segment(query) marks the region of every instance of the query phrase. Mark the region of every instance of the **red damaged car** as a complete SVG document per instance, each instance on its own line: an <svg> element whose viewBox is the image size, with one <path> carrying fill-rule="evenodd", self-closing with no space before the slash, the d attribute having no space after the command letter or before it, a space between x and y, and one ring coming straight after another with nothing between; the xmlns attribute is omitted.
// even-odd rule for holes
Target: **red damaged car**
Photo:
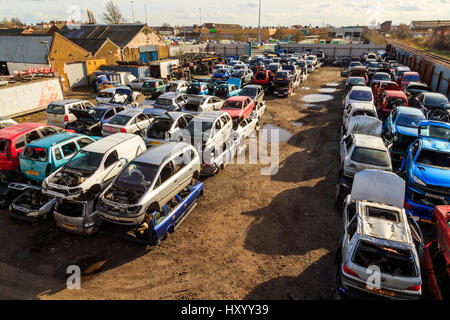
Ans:
<svg viewBox="0 0 450 320"><path fill-rule="evenodd" d="M395 108L401 106L408 106L408 100L405 92L401 91L391 91L383 91L381 94L378 106L378 113L381 119L384 119L389 116L390 112Z"/></svg>
<svg viewBox="0 0 450 320"><path fill-rule="evenodd" d="M13 171L17 169L19 164L19 156L24 147L29 143L35 140L61 132L75 132L72 130L66 130L59 127L37 123L21 123L0 130L0 170L5 171Z"/></svg>
<svg viewBox="0 0 450 320"><path fill-rule="evenodd" d="M235 96L227 99L224 104L220 110L228 113L231 117L234 122L241 121L248 117L252 112L255 106L254 100L248 97L244 96Z"/></svg>
<svg viewBox="0 0 450 320"><path fill-rule="evenodd" d="M422 265L427 281L429 294L433 299L440 300L450 300L450 206L436 206L433 214L436 220L436 231L437 239L431 242L426 245L422 259Z"/></svg>
<svg viewBox="0 0 450 320"><path fill-rule="evenodd" d="M270 86L273 84L274 76L273 72L269 70L257 70L254 76L253 80L253 84L255 84L265 86Z"/></svg>
<svg viewBox="0 0 450 320"><path fill-rule="evenodd" d="M404 72L400 78L398 79L398 83L401 87L401 88L405 90L407 85L411 82L420 82L420 76L418 72L414 72L410 71L412 72Z"/></svg>

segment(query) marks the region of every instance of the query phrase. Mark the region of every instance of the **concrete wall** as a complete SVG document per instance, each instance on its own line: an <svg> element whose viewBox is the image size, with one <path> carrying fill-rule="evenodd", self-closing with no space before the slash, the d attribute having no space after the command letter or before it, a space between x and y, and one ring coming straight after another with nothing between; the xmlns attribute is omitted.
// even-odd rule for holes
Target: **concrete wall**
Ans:
<svg viewBox="0 0 450 320"><path fill-rule="evenodd" d="M375 52L378 50L386 49L386 45L360 44L280 44L278 48L285 50L295 50L300 53L306 49L314 49L312 51L323 50L327 58L346 57L361 57L364 53L371 52Z"/></svg>
<svg viewBox="0 0 450 320"><path fill-rule="evenodd" d="M194 53L206 52L207 50L207 45L208 44L204 43L203 44L187 45L169 47L171 57L175 57L179 55L181 55L187 52Z"/></svg>
<svg viewBox="0 0 450 320"><path fill-rule="evenodd" d="M45 68L49 69L49 65L47 64L41 64L27 63L11 62L7 62L7 65L8 71L10 75L14 75L14 71L19 71L26 70L29 68L34 68L36 67L40 69L43 68Z"/></svg>
<svg viewBox="0 0 450 320"><path fill-rule="evenodd" d="M216 52L218 55L223 56L238 56L247 55L251 56L251 46L248 44L207 44L206 51L209 52Z"/></svg>
<svg viewBox="0 0 450 320"><path fill-rule="evenodd" d="M419 72L421 77L421 81L428 83L434 91L439 92L445 95L450 99L450 67L437 63L428 60L424 57L401 48L393 45L396 51L397 58L401 63L408 64L411 70Z"/></svg>
<svg viewBox="0 0 450 320"><path fill-rule="evenodd" d="M46 108L48 104L54 101L63 99L63 94L61 86L58 79L53 79L49 80L32 82L22 85L13 86L0 89L0 116L10 117L24 114L40 110Z"/></svg>

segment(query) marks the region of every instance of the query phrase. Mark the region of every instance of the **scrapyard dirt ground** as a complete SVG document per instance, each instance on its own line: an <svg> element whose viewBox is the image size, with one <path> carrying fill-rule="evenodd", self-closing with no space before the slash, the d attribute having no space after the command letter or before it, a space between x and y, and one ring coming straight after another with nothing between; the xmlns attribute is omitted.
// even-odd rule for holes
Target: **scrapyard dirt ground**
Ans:
<svg viewBox="0 0 450 320"><path fill-rule="evenodd" d="M330 294L334 256L341 228L341 219L334 209L335 184L338 171L338 143L340 123L340 86L334 96L334 100L308 108L306 103L301 101L302 96L315 93L321 88L333 88L325 84L341 80L339 68L324 67L310 75L302 90L287 99L266 98L267 110L263 117L263 123L280 127L292 133L291 139L280 143L280 169L276 175L261 175L261 165L229 165L217 175L204 181L204 195L196 208L176 231L158 247L145 247L124 241L116 232L114 226L106 226L99 235L92 237L77 236L61 232L50 222L36 226L13 222L4 210L0 216L0 298L27 299L329 299ZM85 273L81 281L81 290L67 290L66 285L66 268L70 265L79 265ZM293 125L294 120L301 122L301 126Z"/></svg>

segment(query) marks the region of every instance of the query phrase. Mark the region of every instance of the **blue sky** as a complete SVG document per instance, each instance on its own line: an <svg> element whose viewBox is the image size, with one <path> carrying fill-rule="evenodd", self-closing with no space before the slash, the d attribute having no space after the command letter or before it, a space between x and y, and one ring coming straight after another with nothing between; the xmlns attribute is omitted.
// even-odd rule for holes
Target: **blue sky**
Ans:
<svg viewBox="0 0 450 320"><path fill-rule="evenodd" d="M369 25L374 20L380 22L387 20L393 20L394 24L403 23L408 23L412 20L423 20L450 19L450 0L312 0L262 0L262 16L261 21L263 25L290 25L297 24L319 26L323 24L340 25ZM145 15L144 4L146 4L149 25L160 25L165 22L174 25L191 25L199 22L199 8L202 8L202 22L237 23L243 25L258 25L258 0L141 0L133 0L135 19L145 23ZM87 20L86 11L87 7L93 12L99 23L103 22L101 18L107 0L0 0L0 17L18 17L24 22L33 23L55 19L60 20L66 20L72 15L81 15L82 20ZM132 22L131 0L113 0L119 6L123 15L127 21Z"/></svg>

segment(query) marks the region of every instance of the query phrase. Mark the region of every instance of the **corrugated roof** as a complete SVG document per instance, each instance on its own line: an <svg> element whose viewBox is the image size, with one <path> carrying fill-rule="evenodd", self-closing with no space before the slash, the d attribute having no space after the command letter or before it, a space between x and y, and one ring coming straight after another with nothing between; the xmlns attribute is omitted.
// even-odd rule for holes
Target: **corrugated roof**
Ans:
<svg viewBox="0 0 450 320"><path fill-rule="evenodd" d="M103 45L108 39L96 39L76 38L75 38L68 39L84 49L92 53L94 56L97 52Z"/></svg>
<svg viewBox="0 0 450 320"><path fill-rule="evenodd" d="M105 25L97 25L89 24L87 25L82 25L76 29L71 29L66 26L61 29L59 33L72 41L75 39L104 39L108 38L120 47L123 48L140 32L145 25L143 24L127 24Z"/></svg>
<svg viewBox="0 0 450 320"><path fill-rule="evenodd" d="M450 26L450 20L436 20L432 21L412 21L411 23L414 29L430 29L440 26L438 27L445 26Z"/></svg>
<svg viewBox="0 0 450 320"><path fill-rule="evenodd" d="M45 45L40 42L43 41L48 41L48 47L50 50L53 40L53 36L26 36L23 35L19 36L0 36L0 61L43 64L48 64L47 56L47 49Z"/></svg>

